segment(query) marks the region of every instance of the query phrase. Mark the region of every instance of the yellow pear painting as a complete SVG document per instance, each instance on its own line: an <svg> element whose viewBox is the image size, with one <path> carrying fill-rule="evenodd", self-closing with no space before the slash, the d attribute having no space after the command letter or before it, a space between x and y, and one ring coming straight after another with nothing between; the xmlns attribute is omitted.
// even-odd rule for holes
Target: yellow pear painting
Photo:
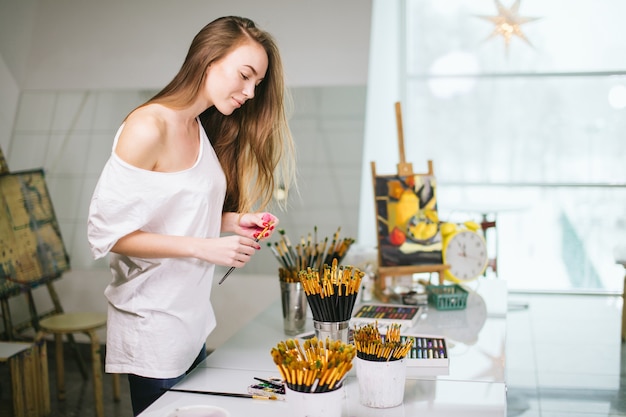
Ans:
<svg viewBox="0 0 626 417"><path fill-rule="evenodd" d="M395 266L429 264L437 264L442 262L441 253L441 237L437 210L436 187L436 178L431 175L417 175L403 176L402 175L375 177L375 197L377 232L382 266Z"/></svg>

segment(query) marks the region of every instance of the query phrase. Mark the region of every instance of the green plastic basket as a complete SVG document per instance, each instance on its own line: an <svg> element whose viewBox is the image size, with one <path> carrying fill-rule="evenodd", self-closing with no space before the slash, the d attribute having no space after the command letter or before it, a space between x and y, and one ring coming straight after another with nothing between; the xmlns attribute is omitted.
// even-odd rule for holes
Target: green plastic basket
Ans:
<svg viewBox="0 0 626 417"><path fill-rule="evenodd" d="M458 284L452 285L441 285L437 286L433 285L427 286L428 300L430 304L434 306L438 310L461 310L466 308L467 302L468 292Z"/></svg>

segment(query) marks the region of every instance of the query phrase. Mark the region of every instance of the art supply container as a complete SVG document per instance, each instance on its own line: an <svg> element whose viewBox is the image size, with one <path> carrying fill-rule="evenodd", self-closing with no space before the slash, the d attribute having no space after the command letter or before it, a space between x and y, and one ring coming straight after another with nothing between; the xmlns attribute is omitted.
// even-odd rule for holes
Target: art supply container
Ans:
<svg viewBox="0 0 626 417"><path fill-rule="evenodd" d="M314 324L315 336L320 340L325 342L328 337L331 340L339 340L346 344L350 343L349 342L349 328L350 320L343 321L337 322L325 322L314 320Z"/></svg>
<svg viewBox="0 0 626 417"><path fill-rule="evenodd" d="M300 282L288 282L280 281L282 306L284 329L285 334L291 336L299 334L304 332L305 328L308 307L307 303L306 294Z"/></svg>
<svg viewBox="0 0 626 417"><path fill-rule="evenodd" d="M342 387L332 391L320 393L309 393L294 391L286 387L286 400L291 410L291 416L296 417L341 417L344 404L344 388Z"/></svg>
<svg viewBox="0 0 626 417"><path fill-rule="evenodd" d="M356 370L359 389L359 400L362 405L374 408L389 408L398 406L403 402L406 377L406 359L402 359L393 361L369 361L356 357Z"/></svg>

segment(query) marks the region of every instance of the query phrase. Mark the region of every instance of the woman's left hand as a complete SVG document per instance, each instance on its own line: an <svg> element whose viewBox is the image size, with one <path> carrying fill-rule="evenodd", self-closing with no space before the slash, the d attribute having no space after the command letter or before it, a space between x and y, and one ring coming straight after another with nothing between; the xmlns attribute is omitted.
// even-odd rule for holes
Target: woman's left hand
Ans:
<svg viewBox="0 0 626 417"><path fill-rule="evenodd" d="M247 213L241 216L238 227L237 234L260 240L268 238L271 236L279 222L278 218L270 213L266 212L260 213Z"/></svg>

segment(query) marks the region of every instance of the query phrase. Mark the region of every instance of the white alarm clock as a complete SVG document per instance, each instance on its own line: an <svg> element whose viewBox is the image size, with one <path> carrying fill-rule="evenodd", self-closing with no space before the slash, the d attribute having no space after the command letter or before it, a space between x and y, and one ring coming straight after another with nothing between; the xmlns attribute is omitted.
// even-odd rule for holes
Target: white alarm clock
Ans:
<svg viewBox="0 0 626 417"><path fill-rule="evenodd" d="M458 225L451 223L443 223L441 226L443 263L450 266L444 272L445 278L456 283L461 283L473 280L477 278L483 274L487 266L488 260L488 254L485 240L481 233L478 231L479 227L476 222L468 221L462 225Z"/></svg>

